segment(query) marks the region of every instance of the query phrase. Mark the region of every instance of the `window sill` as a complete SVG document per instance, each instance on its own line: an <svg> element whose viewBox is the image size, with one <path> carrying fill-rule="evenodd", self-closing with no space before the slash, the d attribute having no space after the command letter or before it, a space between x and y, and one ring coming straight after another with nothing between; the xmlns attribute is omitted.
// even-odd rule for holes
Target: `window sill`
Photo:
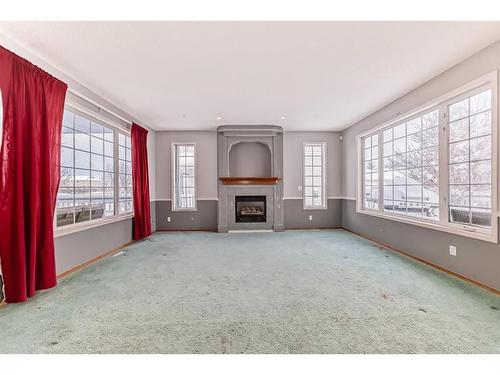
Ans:
<svg viewBox="0 0 500 375"><path fill-rule="evenodd" d="M440 231L462 236L493 243L498 243L498 239L496 233L496 227L492 225L491 231L482 230L481 228L477 228L473 231L465 229L458 225L451 225L449 226L443 225L438 222L425 221L421 220L416 220L411 218L399 216L361 209L356 209L357 213L376 217L399 222L413 225L421 227ZM493 219L497 220L496 216L493 216Z"/></svg>
<svg viewBox="0 0 500 375"><path fill-rule="evenodd" d="M84 222L70 225L64 227L56 228L54 230L54 238L55 238L75 233L98 227L112 223L123 221L129 219L133 217L133 213L128 213L126 214L119 215L106 218L100 219L93 221Z"/></svg>

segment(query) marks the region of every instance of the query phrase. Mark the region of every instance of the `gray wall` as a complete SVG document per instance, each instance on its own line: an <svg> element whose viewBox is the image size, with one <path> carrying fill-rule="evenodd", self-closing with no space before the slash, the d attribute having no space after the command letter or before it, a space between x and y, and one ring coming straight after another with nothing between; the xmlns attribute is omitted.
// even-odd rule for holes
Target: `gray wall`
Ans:
<svg viewBox="0 0 500 375"><path fill-rule="evenodd" d="M107 252L120 247L132 240L132 219L127 219L121 221L110 223L100 226L61 236L55 238L56 268L56 272L59 274L99 256Z"/></svg>
<svg viewBox="0 0 500 375"><path fill-rule="evenodd" d="M342 226L342 199L327 199L327 210L303 210L303 199L284 199L284 221L285 229L310 229L337 228Z"/></svg>
<svg viewBox="0 0 500 375"><path fill-rule="evenodd" d="M229 153L229 175L232 177L271 177L271 153L268 146L258 142L242 142L232 146Z"/></svg>
<svg viewBox="0 0 500 375"><path fill-rule="evenodd" d="M172 211L170 200L156 201L156 210L157 230L198 230L217 231L217 200L213 199L214 200L197 200L197 211ZM167 221L169 217L171 221Z"/></svg>
<svg viewBox="0 0 500 375"><path fill-rule="evenodd" d="M171 132L156 132L156 200L163 200L171 199L171 146L172 142L192 142L196 143L196 170L197 198L208 199L217 199L217 133L214 131L173 131Z"/></svg>
<svg viewBox="0 0 500 375"><path fill-rule="evenodd" d="M342 153L341 142L339 139L340 133L334 132L284 132L284 197L289 198L302 197L302 192L297 188L303 185L303 142L327 142L327 197L341 197L341 163Z"/></svg>
<svg viewBox="0 0 500 375"><path fill-rule="evenodd" d="M217 193L217 131L170 131L168 132L156 132L156 224L158 230L191 230L210 229L217 224L213 216L217 211L216 201ZM284 146L284 198L300 198L298 199L285 199L284 204L285 228L332 228L340 225L340 204L333 199L328 199L328 210L303 210L302 193L297 187L303 184L302 155L303 142L327 142L327 196L332 198L341 196L341 143L339 139L340 133L332 132L285 132L283 136ZM197 164L198 212L171 212L171 142L195 142L197 149ZM168 217L172 218L170 222L166 222ZM314 217L309 221L310 215ZM244 159L240 161L244 164Z"/></svg>
<svg viewBox="0 0 500 375"><path fill-rule="evenodd" d="M499 245L406 224L355 213L355 200L345 200L343 206L343 227L368 236L420 258L494 288L500 289L500 249ZM342 154L342 196L356 197L357 183L357 160L355 136L367 130L392 119L398 115L409 111L477 78L500 68L500 42L497 42L448 70L385 107L343 131ZM450 256L448 246L457 245L457 257Z"/></svg>

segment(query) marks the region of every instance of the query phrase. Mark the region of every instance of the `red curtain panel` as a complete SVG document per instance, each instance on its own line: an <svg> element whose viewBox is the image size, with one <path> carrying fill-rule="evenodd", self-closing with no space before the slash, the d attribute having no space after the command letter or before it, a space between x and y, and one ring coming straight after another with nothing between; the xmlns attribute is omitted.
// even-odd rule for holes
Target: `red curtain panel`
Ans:
<svg viewBox="0 0 500 375"><path fill-rule="evenodd" d="M36 290L51 288L56 285L56 278L53 231L53 219L60 176L60 150L62 119L67 85L32 64L0 46L0 89L2 94L3 116L3 139L0 154L0 254L5 291L6 303L21 302L34 295Z"/></svg>
<svg viewBox="0 0 500 375"><path fill-rule="evenodd" d="M149 184L148 166L147 143L147 130L134 123L131 129L132 161L133 202L134 215L133 224L133 236L136 241L151 235L151 220L150 207Z"/></svg>

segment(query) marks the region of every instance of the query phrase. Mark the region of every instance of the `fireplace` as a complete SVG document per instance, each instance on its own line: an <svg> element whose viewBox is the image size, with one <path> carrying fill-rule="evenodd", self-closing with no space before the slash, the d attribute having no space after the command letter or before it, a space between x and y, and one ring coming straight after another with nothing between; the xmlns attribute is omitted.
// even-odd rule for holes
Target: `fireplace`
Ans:
<svg viewBox="0 0 500 375"><path fill-rule="evenodd" d="M266 196L265 195L261 196L235 196L235 222L238 223L266 222Z"/></svg>

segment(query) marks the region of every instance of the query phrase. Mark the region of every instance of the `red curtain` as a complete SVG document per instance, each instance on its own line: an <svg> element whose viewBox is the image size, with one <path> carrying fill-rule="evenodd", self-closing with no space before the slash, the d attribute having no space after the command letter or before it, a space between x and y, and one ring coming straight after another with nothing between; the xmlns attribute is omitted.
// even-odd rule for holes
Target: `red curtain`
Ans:
<svg viewBox="0 0 500 375"><path fill-rule="evenodd" d="M3 116L3 140L0 152L0 253L6 301L11 303L24 301L38 290L50 288L56 285L56 276L53 231L53 219L60 176L60 151L62 119L67 85L32 64L0 46L0 89L2 94Z"/></svg>
<svg viewBox="0 0 500 375"><path fill-rule="evenodd" d="M138 240L147 237L151 235L151 220L150 207L149 184L148 166L147 143L147 130L134 123L131 129L132 159L133 204L134 208L133 231L134 240Z"/></svg>

